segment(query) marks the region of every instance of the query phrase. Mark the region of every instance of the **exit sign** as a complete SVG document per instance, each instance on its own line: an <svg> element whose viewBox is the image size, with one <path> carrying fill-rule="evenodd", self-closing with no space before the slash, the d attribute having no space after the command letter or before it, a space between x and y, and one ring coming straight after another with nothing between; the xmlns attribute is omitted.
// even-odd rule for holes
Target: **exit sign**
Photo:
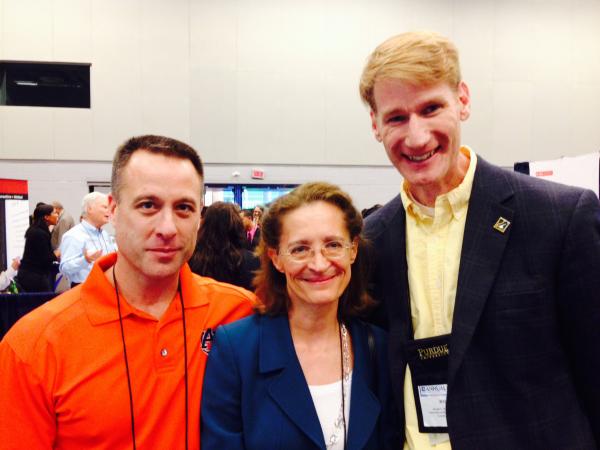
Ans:
<svg viewBox="0 0 600 450"><path fill-rule="evenodd" d="M261 169L256 169L256 168L251 170L251 178L254 179L264 179L264 171Z"/></svg>

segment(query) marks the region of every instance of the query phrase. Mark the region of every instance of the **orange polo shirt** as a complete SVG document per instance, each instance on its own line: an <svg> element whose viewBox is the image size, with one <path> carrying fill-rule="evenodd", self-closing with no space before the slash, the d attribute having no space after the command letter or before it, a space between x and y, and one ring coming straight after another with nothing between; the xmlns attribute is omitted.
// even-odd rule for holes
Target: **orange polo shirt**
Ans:
<svg viewBox="0 0 600 450"><path fill-rule="evenodd" d="M117 254L112 254L98 260L85 283L38 308L20 320L6 335L0 344L0 389L2 401L0 408L0 438L2 448L19 449L132 449L129 397L122 341L117 309L115 290L103 273L116 262ZM139 449L183 449L185 437L184 352L181 306L177 295L160 320L134 308L121 295L121 305L134 408L136 444ZM189 449L200 449L200 407L204 372L213 332L218 325L236 320L251 313L255 296L246 290L195 275L186 264L180 271L181 287L184 300L188 351L189 409Z"/></svg>

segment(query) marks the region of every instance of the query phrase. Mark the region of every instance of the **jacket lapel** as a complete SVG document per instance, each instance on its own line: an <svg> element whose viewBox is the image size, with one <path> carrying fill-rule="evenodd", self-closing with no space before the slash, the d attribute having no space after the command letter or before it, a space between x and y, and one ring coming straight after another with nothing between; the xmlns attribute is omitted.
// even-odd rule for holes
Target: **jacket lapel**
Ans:
<svg viewBox="0 0 600 450"><path fill-rule="evenodd" d="M366 340L366 336L360 324L355 321L351 323L350 330L354 352L354 363L350 403L348 442L348 449L363 449L373 433L380 415L381 409L379 402L372 391L371 379L374 374L374 370L371 366L371 361Z"/></svg>
<svg viewBox="0 0 600 450"><path fill-rule="evenodd" d="M388 288L388 292L394 292L398 297L397 302L393 303L398 308L395 312L393 309L390 313L395 314L401 319L401 330L410 335L412 329L410 305L410 295L408 279L408 265L406 257L406 215L401 200L399 202L399 212L395 214L391 223L390 230L393 230L388 235L390 241L387 247L390 253L386 259L391 263L390 271L396 275L388 278L391 284Z"/></svg>
<svg viewBox="0 0 600 450"><path fill-rule="evenodd" d="M406 257L406 222L405 211L399 194L386 208L385 215L380 217L381 228L385 230L382 236L382 243L378 259L380 267L379 266L374 282L373 291L377 293L376 298L380 298L387 307L385 312L387 316L389 332L393 334L399 334L403 340L410 332L410 309L408 275L408 267Z"/></svg>
<svg viewBox="0 0 600 450"><path fill-rule="evenodd" d="M450 385L462 362L467 349L471 341L497 273L515 218L514 210L502 204L514 194L512 187L500 169L494 168L482 159L478 158L477 166L466 220L456 296L450 345L449 376ZM493 227L502 218L511 223L503 232Z"/></svg>
<svg viewBox="0 0 600 450"><path fill-rule="evenodd" d="M325 445L322 431L303 372L296 356L291 337L287 316L270 317L262 316L261 323L259 349L259 372L265 375L268 385L267 389L270 396L290 420L320 448L325 449Z"/></svg>

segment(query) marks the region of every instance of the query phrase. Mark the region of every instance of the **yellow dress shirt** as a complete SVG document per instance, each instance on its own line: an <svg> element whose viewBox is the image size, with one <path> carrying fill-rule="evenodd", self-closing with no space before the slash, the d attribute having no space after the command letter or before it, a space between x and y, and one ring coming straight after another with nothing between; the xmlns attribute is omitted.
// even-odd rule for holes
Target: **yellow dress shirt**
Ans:
<svg viewBox="0 0 600 450"><path fill-rule="evenodd" d="M411 313L415 340L451 333L463 236L469 202L477 160L475 153L467 147L463 147L459 150L470 159L469 167L461 184L446 194L437 197L433 208L418 204L408 192L408 185L405 183L401 192L402 201L406 212L406 246ZM405 425L406 441L403 448L421 450L431 449L440 450L450 450L451 446L447 434L435 434L431 435L419 432L418 423L410 371L407 365L405 376L404 391Z"/></svg>

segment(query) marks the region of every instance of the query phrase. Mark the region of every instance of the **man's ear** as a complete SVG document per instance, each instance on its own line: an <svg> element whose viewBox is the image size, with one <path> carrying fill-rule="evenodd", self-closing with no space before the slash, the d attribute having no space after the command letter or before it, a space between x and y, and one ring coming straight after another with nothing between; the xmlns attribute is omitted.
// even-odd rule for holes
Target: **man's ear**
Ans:
<svg viewBox="0 0 600 450"><path fill-rule="evenodd" d="M109 214L109 221L114 227L114 219L116 215L117 202L115 197L112 193L112 192L108 194L108 200L109 206L108 204Z"/></svg>
<svg viewBox="0 0 600 450"><path fill-rule="evenodd" d="M271 260L275 268L279 271L283 273L284 272L282 263L280 259L280 257L276 249L270 248L267 249L267 254L268 256Z"/></svg>
<svg viewBox="0 0 600 450"><path fill-rule="evenodd" d="M370 113L372 129L375 138L378 142L382 142L382 138L379 131L377 123L377 118L375 113L371 108Z"/></svg>
<svg viewBox="0 0 600 450"><path fill-rule="evenodd" d="M468 119L470 115L470 93L469 89L467 85L464 81L461 81L458 86L457 95L458 93L458 98L460 105L460 118L462 122Z"/></svg>

